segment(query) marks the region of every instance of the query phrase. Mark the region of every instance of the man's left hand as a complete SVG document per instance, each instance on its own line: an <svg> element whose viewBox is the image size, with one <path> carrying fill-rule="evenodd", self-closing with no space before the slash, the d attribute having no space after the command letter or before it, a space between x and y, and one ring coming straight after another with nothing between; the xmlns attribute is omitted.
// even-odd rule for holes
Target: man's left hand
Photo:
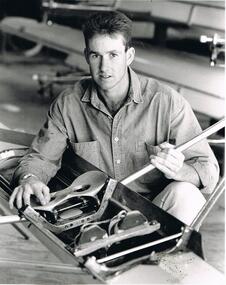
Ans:
<svg viewBox="0 0 226 285"><path fill-rule="evenodd" d="M184 161L185 157L184 156L180 151L176 150L174 145L167 143L169 142L165 142L157 146L161 149L160 150L156 155L151 155L150 158L150 162L159 170L164 174L166 178L176 180L181 180L180 175L180 171L184 165Z"/></svg>

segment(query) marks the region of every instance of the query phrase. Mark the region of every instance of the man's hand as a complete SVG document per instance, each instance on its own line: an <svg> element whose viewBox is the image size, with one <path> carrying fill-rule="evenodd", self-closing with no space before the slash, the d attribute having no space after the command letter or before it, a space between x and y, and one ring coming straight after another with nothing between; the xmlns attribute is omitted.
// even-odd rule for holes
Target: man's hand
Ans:
<svg viewBox="0 0 226 285"><path fill-rule="evenodd" d="M164 174L166 178L175 180L179 180L179 181L183 179L184 178L180 175L182 171L181 171L184 165L184 160L185 158L183 154L179 151L174 148L175 146L166 142L164 142L158 146L160 150L159 151L156 155L151 155L150 158L151 163L159 170Z"/></svg>
<svg viewBox="0 0 226 285"><path fill-rule="evenodd" d="M36 177L33 176L21 181L19 186L15 188L10 198L9 203L10 208L12 209L15 202L18 209L19 209L24 205L30 205L30 199L31 195L33 195L38 198L39 202L40 201L41 205L44 205L50 201L50 191L48 187L41 181Z"/></svg>

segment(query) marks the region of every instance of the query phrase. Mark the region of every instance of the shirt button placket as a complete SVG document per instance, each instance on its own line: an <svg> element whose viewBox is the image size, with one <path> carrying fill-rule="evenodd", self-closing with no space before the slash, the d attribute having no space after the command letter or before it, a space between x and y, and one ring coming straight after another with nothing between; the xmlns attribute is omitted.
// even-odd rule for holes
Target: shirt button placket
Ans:
<svg viewBox="0 0 226 285"><path fill-rule="evenodd" d="M117 116L115 116L114 119L112 131L112 141L113 155L113 159L115 174L115 178L120 177L121 167L121 151L120 146L121 148L120 137L120 129L118 125L119 121L117 120Z"/></svg>

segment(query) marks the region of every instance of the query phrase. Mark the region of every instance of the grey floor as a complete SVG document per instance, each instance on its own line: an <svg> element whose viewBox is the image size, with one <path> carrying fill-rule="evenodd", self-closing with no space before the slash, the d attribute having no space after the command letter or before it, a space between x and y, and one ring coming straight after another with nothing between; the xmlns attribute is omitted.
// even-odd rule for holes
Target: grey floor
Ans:
<svg viewBox="0 0 226 285"><path fill-rule="evenodd" d="M57 70L64 68L59 60L56 60L48 56L36 56L35 58L29 59L13 54L0 55L0 128L4 128L32 133L35 134L44 121L49 105L49 100L44 100L37 92L38 88L38 84L31 79L34 73L44 72L51 73ZM206 261L221 272L224 272L225 242L225 220L224 197L223 195L209 214L201 228L201 232L203 241L203 245ZM7 251L3 250L4 241L7 237L9 231L8 227L1 227L0 242L1 246L0 253L0 257L7 257ZM31 250L31 254L35 254L34 244L26 240L27 246ZM11 146L0 142L0 150ZM48 262L48 252L44 251L44 256ZM17 250L22 250L24 244L22 247ZM23 253L18 255L23 257ZM7 250L10 251L10 245Z"/></svg>

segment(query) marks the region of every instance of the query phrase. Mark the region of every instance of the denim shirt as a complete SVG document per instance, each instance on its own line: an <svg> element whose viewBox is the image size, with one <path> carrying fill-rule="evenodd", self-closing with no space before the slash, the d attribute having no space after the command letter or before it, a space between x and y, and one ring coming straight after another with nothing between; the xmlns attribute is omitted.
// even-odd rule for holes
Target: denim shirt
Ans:
<svg viewBox="0 0 226 285"><path fill-rule="evenodd" d="M17 178L27 173L33 173L46 183L55 175L60 166L62 155L69 143L76 153L115 179L120 180L140 169L149 162L149 156L157 151L157 145L165 141L178 145L189 140L201 132L200 126L188 102L173 89L151 78L137 75L133 70L129 68L130 80L130 86L126 102L113 117L98 96L95 86L91 78L81 80L72 87L66 90L53 102L48 113L46 122L32 143L29 153L21 161L15 173ZM218 164L206 139L184 151L185 161L195 169L200 179L200 189L207 193L211 192L217 183L219 170ZM157 170L145 175L129 185L129 187L139 192L150 192L150 184L163 179L163 175Z"/></svg>

